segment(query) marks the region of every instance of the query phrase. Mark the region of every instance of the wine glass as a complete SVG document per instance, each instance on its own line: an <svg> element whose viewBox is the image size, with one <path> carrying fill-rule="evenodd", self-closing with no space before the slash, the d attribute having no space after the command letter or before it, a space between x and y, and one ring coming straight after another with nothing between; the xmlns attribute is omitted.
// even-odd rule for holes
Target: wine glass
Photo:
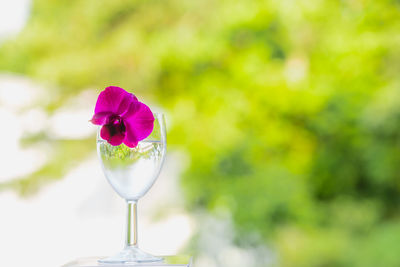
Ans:
<svg viewBox="0 0 400 267"><path fill-rule="evenodd" d="M117 146L113 146L100 137L100 126L97 134L97 150L104 174L112 187L127 203L127 212L126 235L125 246L123 250L116 255L99 260L100 263L125 263L146 262L161 261L162 258L154 256L143 251L138 247L137 216L137 202L153 185L159 174L165 158L166 150L166 132L164 116L160 113L154 113L154 127L152 133L145 139L139 142L136 147L131 148L123 144Z"/></svg>

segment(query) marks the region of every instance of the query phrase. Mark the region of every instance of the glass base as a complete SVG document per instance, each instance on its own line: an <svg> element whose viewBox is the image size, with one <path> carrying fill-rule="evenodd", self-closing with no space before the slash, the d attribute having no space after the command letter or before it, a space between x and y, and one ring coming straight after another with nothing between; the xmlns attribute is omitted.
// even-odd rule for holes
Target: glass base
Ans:
<svg viewBox="0 0 400 267"><path fill-rule="evenodd" d="M98 266L107 267L122 267L126 266L145 267L192 267L192 257L188 255L172 255L168 256L163 256L163 260L155 262L129 263L100 263L99 261L105 257L89 257L77 259L69 262L61 267L100 267Z"/></svg>
<svg viewBox="0 0 400 267"><path fill-rule="evenodd" d="M113 256L101 259L97 261L102 264L117 263L135 263L154 262L158 262L163 260L163 258L161 257L154 256L143 251L136 247L127 247L117 254Z"/></svg>

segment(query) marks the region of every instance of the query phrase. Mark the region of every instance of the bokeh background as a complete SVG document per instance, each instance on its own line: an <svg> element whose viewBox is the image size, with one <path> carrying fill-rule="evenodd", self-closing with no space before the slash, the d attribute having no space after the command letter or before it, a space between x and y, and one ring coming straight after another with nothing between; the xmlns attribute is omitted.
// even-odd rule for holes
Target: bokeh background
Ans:
<svg viewBox="0 0 400 267"><path fill-rule="evenodd" d="M162 173L152 190L139 202L140 242L143 248L156 254L194 254L196 267L232 266L329 267L400 266L400 52L400 0L264 0L149 0L145 1L101 0L19 0L0 2L0 261L2 266L58 266L77 257L113 254L120 249L123 243L124 203L109 187L100 169L95 150L95 127L89 123L98 93L107 86L114 85L128 89L153 108L166 113L168 132L168 156Z"/></svg>

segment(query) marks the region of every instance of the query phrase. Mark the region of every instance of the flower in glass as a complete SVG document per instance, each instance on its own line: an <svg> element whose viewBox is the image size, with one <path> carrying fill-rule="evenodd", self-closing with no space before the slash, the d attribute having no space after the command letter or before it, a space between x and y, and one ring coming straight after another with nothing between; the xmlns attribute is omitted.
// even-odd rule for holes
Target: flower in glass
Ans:
<svg viewBox="0 0 400 267"><path fill-rule="evenodd" d="M154 124L154 117L149 107L138 100L136 96L119 87L113 86L109 86L99 94L96 104L94 114L91 120L93 124L102 126L100 133L101 138L102 138L112 145L117 146L123 143L132 148L137 146L138 142L149 136L153 130Z"/></svg>

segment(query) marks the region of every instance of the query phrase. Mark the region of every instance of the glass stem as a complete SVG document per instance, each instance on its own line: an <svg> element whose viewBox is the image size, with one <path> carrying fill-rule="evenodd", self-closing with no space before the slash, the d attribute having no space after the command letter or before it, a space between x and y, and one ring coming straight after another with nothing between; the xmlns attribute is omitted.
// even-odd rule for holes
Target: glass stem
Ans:
<svg viewBox="0 0 400 267"><path fill-rule="evenodd" d="M125 247L133 247L137 248L138 246L138 242L137 221L137 201L127 201L127 221L126 238Z"/></svg>

